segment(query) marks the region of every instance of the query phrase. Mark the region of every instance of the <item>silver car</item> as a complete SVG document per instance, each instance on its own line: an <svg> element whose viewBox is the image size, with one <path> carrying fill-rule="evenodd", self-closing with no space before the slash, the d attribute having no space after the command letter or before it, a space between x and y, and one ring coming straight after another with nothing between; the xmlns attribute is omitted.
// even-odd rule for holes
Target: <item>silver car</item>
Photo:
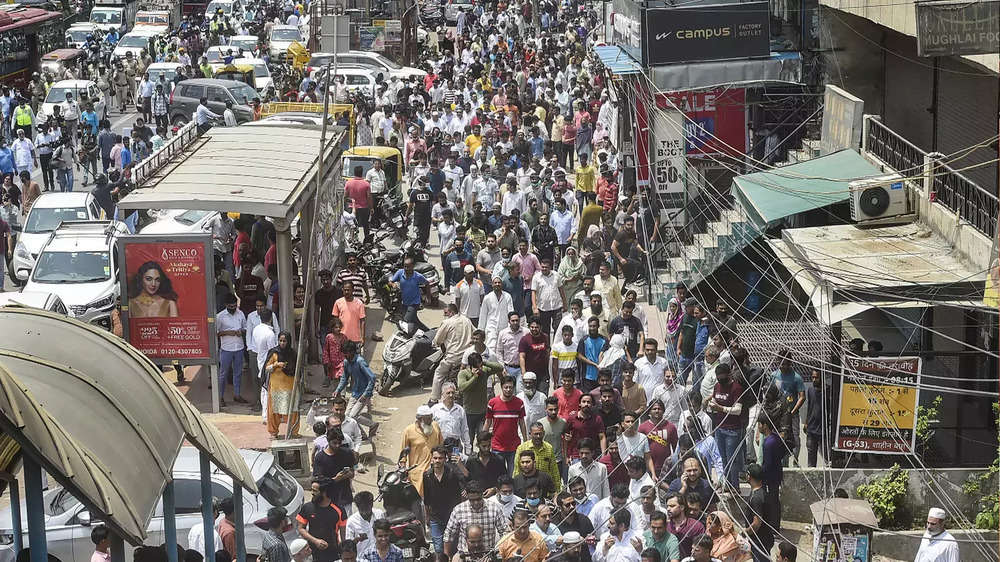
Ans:
<svg viewBox="0 0 1000 562"><path fill-rule="evenodd" d="M288 473L279 466L273 454L249 450L239 450L258 486L258 495L244 493L244 525L247 554L259 555L265 531L254 522L266 519L267 510L274 506L284 506L292 519L303 503L304 490ZM89 562L95 548L90 538L92 520L89 511L64 488L56 488L44 493L47 542L49 554L62 562ZM173 472L175 491L177 542L184 547L188 546L188 533L193 526L202 524L200 511L201 499L199 472L199 453L194 447L183 447L174 465ZM0 562L13 562L15 558L10 510L0 513ZM161 545L164 541L162 506L162 501L157 506L148 528L147 545ZM220 499L232 496L232 479L217 469L212 474L213 497ZM21 507L24 530L24 547L28 547L25 503L22 499ZM291 540L297 536L294 530L286 532L286 539ZM132 548L126 548L126 559L132 560Z"/></svg>

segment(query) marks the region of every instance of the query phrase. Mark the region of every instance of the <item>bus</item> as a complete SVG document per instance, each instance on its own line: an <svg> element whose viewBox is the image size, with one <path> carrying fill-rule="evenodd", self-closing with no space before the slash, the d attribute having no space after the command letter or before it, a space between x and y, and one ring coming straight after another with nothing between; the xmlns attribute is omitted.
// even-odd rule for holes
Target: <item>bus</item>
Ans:
<svg viewBox="0 0 1000 562"><path fill-rule="evenodd" d="M64 46L65 39L61 12L21 6L13 4L0 6L0 83L24 89L30 81L32 72L39 72L42 55L51 52Z"/></svg>

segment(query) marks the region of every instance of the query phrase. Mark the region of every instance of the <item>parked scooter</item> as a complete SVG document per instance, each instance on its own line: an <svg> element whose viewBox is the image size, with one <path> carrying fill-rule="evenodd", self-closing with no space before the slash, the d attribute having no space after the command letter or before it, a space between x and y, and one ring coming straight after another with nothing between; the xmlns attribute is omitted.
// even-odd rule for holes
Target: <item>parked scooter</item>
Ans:
<svg viewBox="0 0 1000 562"><path fill-rule="evenodd" d="M442 350L432 344L437 329L423 332L413 325L400 320L397 324L397 330L383 348L384 370L376 385L377 392L383 396L388 396L395 383L404 384L413 379L425 384L431 380L434 372L443 357Z"/></svg>
<svg viewBox="0 0 1000 562"><path fill-rule="evenodd" d="M414 467L407 467L404 460L410 452L410 448L404 448L401 452L395 469L387 473L383 465L378 466L378 490L384 506L386 517L392 526L391 542L403 550L404 560L422 560L430 554L424 532L424 523L421 518L422 510L422 500L409 478L409 473Z"/></svg>

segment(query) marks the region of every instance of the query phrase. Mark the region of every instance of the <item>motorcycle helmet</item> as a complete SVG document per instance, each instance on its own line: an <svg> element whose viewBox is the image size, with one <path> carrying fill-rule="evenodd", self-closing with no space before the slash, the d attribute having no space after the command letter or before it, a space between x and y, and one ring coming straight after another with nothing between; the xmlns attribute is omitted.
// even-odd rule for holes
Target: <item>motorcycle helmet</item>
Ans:
<svg viewBox="0 0 1000 562"><path fill-rule="evenodd" d="M108 176L103 173L99 173L95 179L95 185L100 186L106 185L109 181Z"/></svg>

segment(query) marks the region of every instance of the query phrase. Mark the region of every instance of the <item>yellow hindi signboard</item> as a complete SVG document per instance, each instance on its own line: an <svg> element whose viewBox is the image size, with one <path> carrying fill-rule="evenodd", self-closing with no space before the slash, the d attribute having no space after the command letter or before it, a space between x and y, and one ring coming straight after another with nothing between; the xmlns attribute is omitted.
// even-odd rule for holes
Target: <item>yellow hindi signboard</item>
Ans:
<svg viewBox="0 0 1000 562"><path fill-rule="evenodd" d="M844 356L842 363L843 367L836 437L834 448L838 450L886 454L906 454L913 451L915 436L916 411L919 400L919 382L922 360L918 357L870 357Z"/></svg>

